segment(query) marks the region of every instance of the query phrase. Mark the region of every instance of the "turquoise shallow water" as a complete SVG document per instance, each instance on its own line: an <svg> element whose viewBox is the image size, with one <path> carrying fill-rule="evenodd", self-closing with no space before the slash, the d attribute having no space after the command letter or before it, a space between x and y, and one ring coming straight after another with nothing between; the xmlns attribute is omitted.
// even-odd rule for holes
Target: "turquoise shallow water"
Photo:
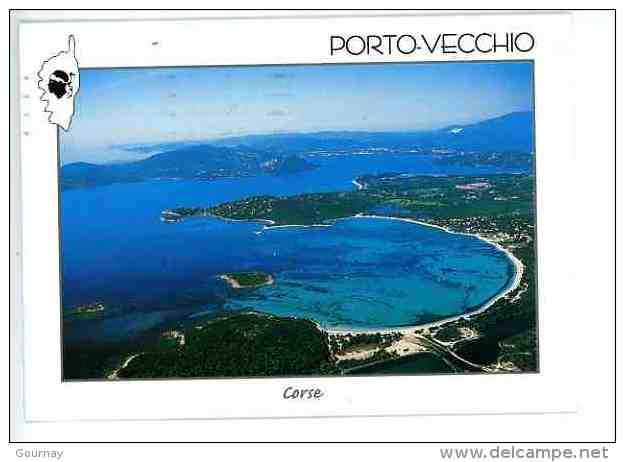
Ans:
<svg viewBox="0 0 625 462"><path fill-rule="evenodd" d="M328 327L374 328L410 325L457 315L474 309L502 291L509 283L514 270L507 256L490 244L471 236L453 234L434 228L404 221L375 218L352 218L337 221L330 227L277 228L263 231L250 248L256 262L252 269L270 270L275 276L275 284L257 289L229 300L224 307L231 309L253 309L278 315L311 318Z"/></svg>

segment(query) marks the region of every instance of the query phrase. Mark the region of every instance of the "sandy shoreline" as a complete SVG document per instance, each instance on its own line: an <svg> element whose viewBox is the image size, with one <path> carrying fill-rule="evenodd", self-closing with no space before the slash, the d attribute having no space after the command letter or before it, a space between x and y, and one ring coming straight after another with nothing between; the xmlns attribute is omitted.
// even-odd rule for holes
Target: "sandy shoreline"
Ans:
<svg viewBox="0 0 625 462"><path fill-rule="evenodd" d="M292 224L276 225L275 221L267 219L254 218L250 219L239 219L223 217L218 215L211 214L207 214L203 216L205 216L225 221L225 222L240 223L255 223L262 224L263 228L255 233L258 234L264 231L271 230L276 230L280 229L291 228L328 227L333 226L330 224L314 224L310 225L296 224Z"/></svg>
<svg viewBox="0 0 625 462"><path fill-rule="evenodd" d="M487 301L478 308L469 312L427 323L378 329L372 328L343 328L339 327L329 328L324 327L318 322L313 320L319 329L330 334L339 334L380 333L410 333L417 329L434 327L484 312L500 299L519 287L524 270L524 265L514 254L497 242L489 239L479 234L453 231L442 226L421 221L411 218L394 217L390 216L367 214L358 214L351 216L333 219L328 221L337 221L358 218L381 219L402 221L434 228L448 233L475 237L491 245L506 255L513 264L515 271L514 277L504 290ZM262 230L256 233L270 230L297 227L331 227L332 224L299 225L295 224L285 225L275 225L275 221L264 219L233 219L210 215L221 220L236 222L255 222L264 224ZM223 280L225 275L220 275Z"/></svg>
<svg viewBox="0 0 625 462"><path fill-rule="evenodd" d="M143 353L136 353L138 354L133 354L126 358L124 362L116 369L106 376L107 379L111 380L115 380L120 379L118 375L120 371L126 368L135 358L139 357Z"/></svg>
<svg viewBox="0 0 625 462"><path fill-rule="evenodd" d="M217 215L207 213L205 216L225 221L225 222L242 223L255 223L264 224L266 228L267 226L275 225L275 221L266 219L237 219L224 217Z"/></svg>
<svg viewBox="0 0 625 462"><path fill-rule="evenodd" d="M325 332L332 334L352 334L352 335L364 333L410 333L417 329L434 327L484 312L489 308L497 301L519 287L524 270L524 266L521 261L508 250L498 243L478 234L452 231L442 226L420 221L412 218L391 217L387 216L358 214L351 217L336 219L338 220L354 218L369 218L395 220L408 222L438 229L451 234L457 234L475 237L493 246L506 255L513 264L515 269L515 276L503 291L493 297L478 308L469 312L446 318L433 322L406 326L377 329L370 329L366 328L362 329L344 328L326 328L317 323L318 327Z"/></svg>
<svg viewBox="0 0 625 462"><path fill-rule="evenodd" d="M321 227L323 228L333 226L329 224L316 224L308 225L292 224L288 224L286 225L273 225L265 226L262 231L270 230L274 230L288 228L308 228Z"/></svg>

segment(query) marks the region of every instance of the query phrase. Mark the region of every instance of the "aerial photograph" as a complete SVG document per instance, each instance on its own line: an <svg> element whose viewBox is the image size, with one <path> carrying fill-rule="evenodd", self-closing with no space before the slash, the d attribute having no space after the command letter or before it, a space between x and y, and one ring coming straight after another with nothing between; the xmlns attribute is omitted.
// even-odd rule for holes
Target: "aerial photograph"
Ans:
<svg viewBox="0 0 625 462"><path fill-rule="evenodd" d="M265 377L533 373L539 372L535 250L534 70L532 61L170 67L80 69L80 89L75 98L75 113L69 131L59 130L59 196L62 380L125 380Z"/></svg>

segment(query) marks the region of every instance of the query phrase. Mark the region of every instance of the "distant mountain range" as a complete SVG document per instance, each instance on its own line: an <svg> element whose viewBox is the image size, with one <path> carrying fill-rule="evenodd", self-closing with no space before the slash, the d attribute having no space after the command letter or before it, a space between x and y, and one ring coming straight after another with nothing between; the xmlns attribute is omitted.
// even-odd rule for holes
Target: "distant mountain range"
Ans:
<svg viewBox="0 0 625 462"><path fill-rule="evenodd" d="M433 133L430 142L451 148L476 151L509 151L525 153L533 152L533 112L516 112L499 117L472 124L451 126Z"/></svg>
<svg viewBox="0 0 625 462"><path fill-rule="evenodd" d="M203 143L168 143L125 147L137 151L153 152L156 147L164 151L141 160L126 163L96 164L81 162L66 164L60 168L61 189L96 186L116 183L142 181L153 179L210 179L222 177L248 176L264 174L287 175L315 168L314 164L301 155L327 151L348 153L364 149L405 150L442 149L482 153L491 152L509 152L530 154L533 150L533 114L529 112L517 112L469 125L456 125L433 131L395 132L328 132L256 135L229 138Z"/></svg>
<svg viewBox="0 0 625 462"><path fill-rule="evenodd" d="M247 147L253 149L261 149L277 153L293 153L317 150L348 150L369 148L412 149L416 147L435 149L453 149L469 151L509 151L529 153L533 151L533 112L515 112L498 117L467 125L453 125L442 129L425 131L381 132L355 131L332 131L309 133L292 133L242 136L226 138L213 142L213 145L227 147Z"/></svg>

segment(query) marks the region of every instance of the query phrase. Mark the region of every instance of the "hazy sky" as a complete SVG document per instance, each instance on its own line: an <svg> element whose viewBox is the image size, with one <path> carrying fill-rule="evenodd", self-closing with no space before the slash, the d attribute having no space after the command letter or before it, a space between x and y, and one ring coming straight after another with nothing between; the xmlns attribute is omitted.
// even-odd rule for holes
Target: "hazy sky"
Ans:
<svg viewBox="0 0 625 462"><path fill-rule="evenodd" d="M462 63L276 66L93 70L81 70L80 89L76 99L76 112L69 132L61 134L62 152L72 158L87 158L86 151L91 150L92 161L97 161L98 152L112 144L219 138L234 135L279 132L332 130L399 130L435 128L452 124L471 122L516 111L532 110L531 64L526 62L504 63Z"/></svg>

